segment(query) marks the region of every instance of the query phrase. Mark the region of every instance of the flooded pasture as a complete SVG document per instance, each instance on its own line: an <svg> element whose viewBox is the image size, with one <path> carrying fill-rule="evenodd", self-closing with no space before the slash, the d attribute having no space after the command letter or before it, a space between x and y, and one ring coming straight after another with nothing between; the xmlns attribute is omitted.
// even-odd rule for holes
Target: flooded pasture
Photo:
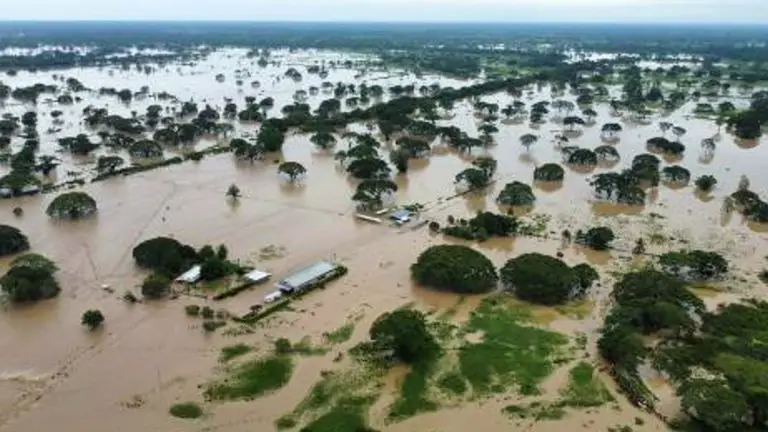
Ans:
<svg viewBox="0 0 768 432"><path fill-rule="evenodd" d="M54 221L43 212L56 193L0 200L0 223L16 226L29 236L32 251L46 255L59 265L60 297L28 306L6 306L0 313L0 430L17 432L55 430L274 431L274 421L300 403L325 370L341 370L346 362L333 362L335 356L363 340L376 316L409 303L425 311L444 311L455 306L460 297L415 286L408 275L410 265L428 245L466 242L421 230L355 220L355 203L350 199L356 185L329 151L317 149L306 134L290 133L281 152L251 163L227 153L82 186L98 202L98 216L80 221ZM618 120L625 127L615 145L621 157L617 164L585 171L566 165L554 137L564 128L553 119L532 129L527 122L502 122L491 146L462 155L435 140L429 156L411 161L407 174L395 174L398 204L421 203L425 208L419 218L444 223L449 215L464 219L481 210L502 211L495 199L506 183L516 180L533 185L533 169L547 162L563 164L566 172L562 184L534 184L537 201L526 217L548 215L544 236L495 239L473 245L500 266L510 258L526 252L562 253L569 266L587 261L601 272L600 285L589 294L590 305L581 316L545 308L540 324L570 336L587 335L587 355L595 359L594 344L609 303L614 272L636 265L630 252L637 237L647 238L650 253L694 247L721 252L733 264L733 276L718 286L724 293L703 297L708 305L731 300L733 295L765 296L756 276L768 255L765 227L746 222L738 212L723 218L722 200L736 189L741 175L748 176L756 193L766 194L765 145L740 142L710 121L692 116L693 103L643 125L617 116L606 103L596 103L597 121L570 135L569 145L592 149L603 144L600 124ZM191 245L226 244L232 256L278 277L319 258L338 261L349 269L349 274L248 331L203 333L200 321L184 316L183 305L209 305L215 309L243 310L273 290L272 282L219 302L187 297L128 305L120 299L127 289L136 292L145 272L136 267L130 251L139 242L157 236L169 236ZM431 85L462 87L472 83L435 76L418 77L402 71L343 67L343 60L366 61L366 57L320 51L280 52L272 56L278 64L260 67L241 50L222 50L195 64L168 64L150 73L108 67L25 73L2 80L13 87L56 82L54 75L78 78L86 87L150 88L150 94L162 92L218 107L246 96L275 98L275 111L292 102L295 91L329 82ZM201 401L201 387L221 368L218 357L221 348L239 341L268 352L277 338L322 340L324 333L340 327L352 315L361 315L350 340L332 348L327 355L299 359L289 383L278 391L254 401L204 404L205 417L186 423L167 414L169 406L178 401ZM392 432L424 430L463 431L473 427L487 432L514 429L541 432L564 429L602 430L620 424L633 424L633 430L665 430L662 421L631 406L617 395L619 402L590 410L569 410L565 417L552 421L510 420L499 411L510 402L501 396L485 403L474 402L425 414L392 425L382 418L370 418L373 427ZM594 174L628 168L634 155L647 152L646 140L661 134L656 125L661 120L686 128L684 156L673 163L689 169L692 179L708 173L718 178L717 188L703 197L692 184L677 189L660 184L650 192L646 206L629 208L596 201L589 180ZM63 160L53 181L90 174L95 157L111 151L100 149L85 158L59 152L56 138L83 133L82 110L90 104L124 116L143 111L157 100L150 95L125 105L113 97L81 92L82 100L66 107L42 100L37 106L41 154L55 154ZM482 154L498 160L495 182L483 191L457 196L454 176ZM616 250L602 253L560 243L560 232L608 225L617 233ZM476 137L480 123L469 100L456 104L449 119L436 120L439 126L454 125ZM287 67L301 68L320 62L337 62L325 79L307 74L299 83L282 76ZM275 161L297 161L307 168L307 177L295 185L278 176ZM88 333L80 324L80 314L90 308L99 308L107 318L103 329ZM470 296L455 309L454 320L463 322L481 300ZM9 101L1 110L20 116L32 106ZM501 92L482 99L505 107L515 99ZM259 125L234 123L233 137L256 131ZM537 133L539 141L527 151L518 138L525 133ZM235 183L243 193L235 203L224 198L228 185ZM699 143L713 136L718 144L713 154L704 155ZM551 88L545 86L524 101L550 100ZM329 95L320 92L305 101L314 109ZM218 139L203 137L194 148L216 145ZM54 108L64 111L56 125L47 113ZM375 125L355 124L349 130L375 130ZM236 69L250 74L237 85ZM338 150L348 146L339 134ZM21 141L12 142L13 152L21 148ZM381 152L388 153L393 143L385 143ZM23 209L22 217L12 214L15 207ZM262 251L279 248L272 257ZM575 94L557 97L574 101ZM239 328L235 322L221 330ZM3 272L11 259L3 259ZM543 387L560 387L559 381Z"/></svg>

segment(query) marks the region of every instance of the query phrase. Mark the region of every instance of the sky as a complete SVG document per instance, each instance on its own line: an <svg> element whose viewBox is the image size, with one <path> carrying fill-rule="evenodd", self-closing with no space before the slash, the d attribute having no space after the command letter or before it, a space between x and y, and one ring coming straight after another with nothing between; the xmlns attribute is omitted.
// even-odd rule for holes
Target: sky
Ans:
<svg viewBox="0 0 768 432"><path fill-rule="evenodd" d="M615 22L768 23L768 0L212 0L0 0L0 3L13 3L13 7L4 7L1 19L6 21L23 20L213 20L264 21L480 21L507 22Z"/></svg>

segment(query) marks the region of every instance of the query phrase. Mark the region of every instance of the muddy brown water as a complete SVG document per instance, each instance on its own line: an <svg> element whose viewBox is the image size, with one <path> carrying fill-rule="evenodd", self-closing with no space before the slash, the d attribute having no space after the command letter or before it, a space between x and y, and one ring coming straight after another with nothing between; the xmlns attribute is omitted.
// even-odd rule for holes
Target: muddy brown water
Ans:
<svg viewBox="0 0 768 432"><path fill-rule="evenodd" d="M59 298L24 307L7 307L0 312L0 429L17 432L59 430L272 431L274 420L292 409L332 363L333 354L367 337L367 328L379 314L410 302L427 311L455 307L458 297L412 286L407 269L425 247L446 242L464 243L429 234L425 227L416 231L356 221L350 197L355 187L328 153L314 149L306 136L291 135L278 159L298 161L308 168L308 177L298 186L283 183L269 157L266 162L242 163L226 154L84 187L99 203L99 216L83 221L52 221L43 213L53 194L0 201L0 222L17 226L29 236L33 250L57 261L63 292ZM723 132L712 161L700 162L699 141L718 132L713 122L677 115L664 119L686 127L686 154L680 163L696 175L713 174L720 181L707 202L689 186L675 190L659 185L650 204L634 209L593 202L588 176L608 170L599 166L589 174L566 168L566 178L560 188L534 188L538 201L529 214L549 214L552 239L495 239L475 246L499 265L518 254L535 251L554 255L562 248L558 232L608 224L618 232L617 248L629 251L637 237L644 236L650 253L690 246L718 250L730 257L736 275L721 286L735 292L707 298L708 306L743 295L764 296L764 287L754 277L768 254L764 227L746 223L735 213L723 225L720 210L723 197L735 189L740 175L748 175L755 191L766 195L765 146L738 146L732 137ZM234 337L221 333L204 335L198 320L183 316L183 305L205 302L186 298L132 305L120 301L123 291L136 288L144 273L134 267L130 249L142 240L166 234L193 245L226 243L232 255L279 276L316 259L336 259L351 269L348 276L297 303L295 312L282 313L252 334ZM201 400L199 386L215 376L220 348L238 342L251 343L263 353L277 337L321 339L321 334L342 326L349 315L364 313L351 340L326 357L299 359L293 378L283 390L255 401L206 405L207 417L194 423L174 419L166 412L174 401ZM516 179L530 184L535 165L562 160L551 139L560 127L549 122L536 130L541 139L527 153L517 138L529 130L526 124L502 124L495 145L472 155L493 155L499 162L497 181L486 193L455 197L453 179L472 159L439 149L426 161L413 161L408 176L397 176L399 203L426 203L425 218L444 222L448 215L469 217L478 210L500 211L494 199L505 183ZM621 412L607 406L591 412L571 412L561 421L517 425L498 412L508 402L497 400L481 405L471 404L419 416L396 425L373 424L387 431L437 430L462 431L467 429L548 431L569 428L598 431L642 417L646 424L634 430L663 430L660 423L621 402ZM228 72L225 83L215 83L212 65L228 63L228 68L251 67L233 53L224 53L177 75L176 67L148 76L94 69L67 71L61 75L78 77L87 86L138 87L146 83L176 95L221 101L224 94L239 98L252 92L245 83L242 95ZM580 320L559 316L547 321L552 328L568 334L588 333L592 348L602 317L609 307L610 271L633 265L625 252L598 253L570 246L563 251L569 265L587 261L601 270L602 284L589 295L595 306L587 318ZM263 84L256 94L277 98L275 111L290 100L294 90L310 86L308 74L300 85L284 80L268 85L290 62L284 59L282 66L261 71L253 66L253 77ZM617 146L622 158L614 170L629 165L633 155L645 151L645 140L660 134L655 126L626 123ZM606 106L597 105L598 123L587 127L570 144L591 148L601 145L599 126L612 119ZM272 287L268 284L211 306L239 311L259 301ZM478 122L467 102L456 105L453 119L438 121L475 133ZM92 334L79 326L80 314L90 308L100 308L107 318L103 329ZM14 86L43 80L47 74L22 74L5 82ZM86 101L70 108L67 135L80 130L76 120ZM480 299L470 297L457 308L456 319L463 320ZM223 194L232 182L238 184L244 196L234 205ZM269 246L281 248L281 255L259 261L260 251ZM328 81L351 81L355 71L337 70ZM137 106L124 107L113 101L98 100L126 115ZM414 77L381 80L382 85L412 82ZM507 104L511 98L496 94L483 100ZM647 241L652 234L672 239L657 244ZM56 146L51 135L43 140L44 151ZM547 87L528 103L550 96ZM17 219L10 211L19 205L25 214ZM291 60L300 63L322 52ZM19 114L27 108L9 106ZM466 83L440 81L457 87ZM320 93L312 104L328 97Z"/></svg>

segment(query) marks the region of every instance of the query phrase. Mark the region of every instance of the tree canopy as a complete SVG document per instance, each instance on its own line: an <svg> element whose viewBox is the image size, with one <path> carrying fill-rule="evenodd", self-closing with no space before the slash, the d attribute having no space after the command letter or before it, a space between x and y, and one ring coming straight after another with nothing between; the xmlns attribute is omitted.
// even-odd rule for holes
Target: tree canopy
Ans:
<svg viewBox="0 0 768 432"><path fill-rule="evenodd" d="M278 172L287 175L291 181L296 181L300 177L306 174L307 170L304 166L297 162L287 161L280 164L278 168Z"/></svg>
<svg viewBox="0 0 768 432"><path fill-rule="evenodd" d="M565 172L563 168L559 165L554 163L548 163L538 167L534 171L534 179L540 181L562 181L564 177Z"/></svg>
<svg viewBox="0 0 768 432"><path fill-rule="evenodd" d="M503 190L499 194L496 201L501 205L516 206L526 206L531 205L535 202L536 198L530 186L526 184L516 181L506 184Z"/></svg>
<svg viewBox="0 0 768 432"><path fill-rule="evenodd" d="M727 260L723 256L718 253L699 250L692 250L688 251L667 252L659 256L659 263L665 272L669 274L689 281L696 280L708 280L718 278L727 273L729 268Z"/></svg>
<svg viewBox="0 0 768 432"><path fill-rule="evenodd" d="M520 299L534 303L549 305L562 304L566 302L583 296L594 281L591 277L597 273L584 267L574 270L561 260L550 256L537 253L527 253L509 260L500 270L501 279L506 288L512 291Z"/></svg>
<svg viewBox="0 0 768 432"><path fill-rule="evenodd" d="M497 286L498 276L492 262L482 254L469 247L461 245L438 245L429 248L420 254L417 260L411 267L411 274L414 280L423 285L456 293L471 294L487 292L492 290Z"/></svg>
<svg viewBox="0 0 768 432"><path fill-rule="evenodd" d="M415 364L426 363L435 357L441 349L428 329L425 316L422 312L410 309L399 309L392 312L385 313L377 318L370 329L369 334L374 346L377 351L390 353L392 359L407 364Z"/></svg>
<svg viewBox="0 0 768 432"><path fill-rule="evenodd" d="M27 254L18 257L11 262L9 270L0 280L0 287L12 302L19 303L36 301L54 297L60 293L60 287L53 274L59 269L52 261L40 255L34 254Z"/></svg>
<svg viewBox="0 0 768 432"><path fill-rule="evenodd" d="M605 250L610 248L610 244L615 238L613 231L607 227L594 227L585 232L581 232L577 234L576 241L585 245L595 250Z"/></svg>
<svg viewBox="0 0 768 432"><path fill-rule="evenodd" d="M18 229L8 225L0 224L0 256L18 253L28 250L30 247L27 237Z"/></svg>
<svg viewBox="0 0 768 432"><path fill-rule="evenodd" d="M97 212L97 205L95 200L87 194L83 192L74 191L60 194L50 203L46 211L49 216L60 219L75 219L84 218L92 215Z"/></svg>
<svg viewBox="0 0 768 432"><path fill-rule="evenodd" d="M182 244L174 239L166 237L157 237L142 242L133 249L132 254L138 266L145 268L151 269L172 277L187 269L190 266L198 259L197 253L194 248Z"/></svg>

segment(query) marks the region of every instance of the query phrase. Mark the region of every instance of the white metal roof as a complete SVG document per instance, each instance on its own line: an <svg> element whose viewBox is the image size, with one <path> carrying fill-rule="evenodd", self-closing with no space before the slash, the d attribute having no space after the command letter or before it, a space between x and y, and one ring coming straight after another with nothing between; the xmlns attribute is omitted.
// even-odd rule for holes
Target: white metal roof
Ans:
<svg viewBox="0 0 768 432"><path fill-rule="evenodd" d="M270 273L258 270L254 270L244 275L244 279L245 278L253 282L260 282L265 280L271 277Z"/></svg>
<svg viewBox="0 0 768 432"><path fill-rule="evenodd" d="M200 279L201 275L201 265L195 265L184 273L176 278L176 281L180 282L191 283L195 283Z"/></svg>

